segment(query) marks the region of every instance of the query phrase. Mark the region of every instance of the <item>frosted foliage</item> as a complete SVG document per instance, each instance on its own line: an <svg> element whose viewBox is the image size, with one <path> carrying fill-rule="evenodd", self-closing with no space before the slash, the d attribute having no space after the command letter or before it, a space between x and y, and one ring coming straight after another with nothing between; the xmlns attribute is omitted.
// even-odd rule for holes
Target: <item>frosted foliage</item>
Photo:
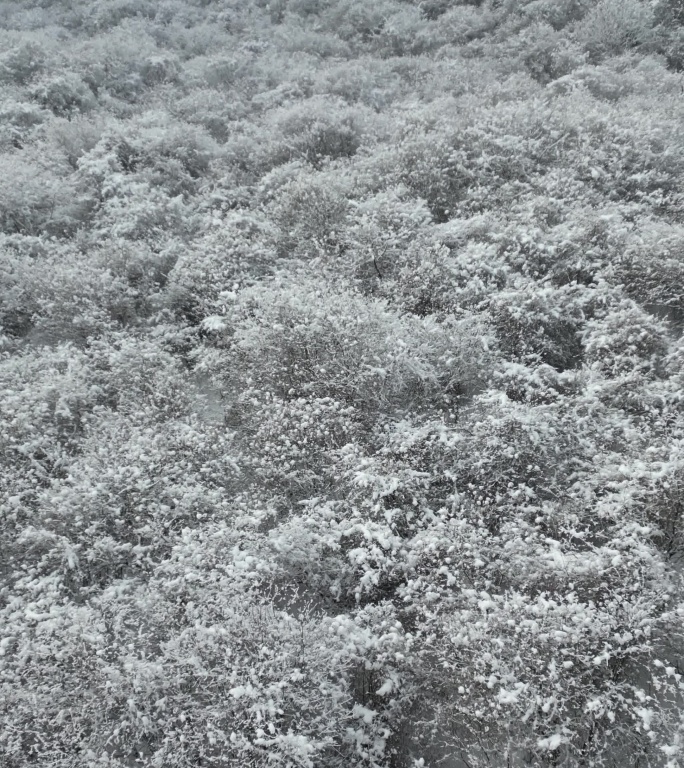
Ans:
<svg viewBox="0 0 684 768"><path fill-rule="evenodd" d="M0 768L680 768L684 763L684 223L684 139L682 105L684 6L680 0L28 0L0 0Z"/></svg>

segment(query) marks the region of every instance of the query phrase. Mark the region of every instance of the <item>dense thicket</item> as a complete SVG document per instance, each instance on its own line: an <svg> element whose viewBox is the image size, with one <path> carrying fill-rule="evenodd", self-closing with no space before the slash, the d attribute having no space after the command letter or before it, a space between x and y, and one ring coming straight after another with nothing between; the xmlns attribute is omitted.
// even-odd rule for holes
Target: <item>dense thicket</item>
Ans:
<svg viewBox="0 0 684 768"><path fill-rule="evenodd" d="M0 763L5 768L210 768L418 768L678 766L684 758L682 707L684 500L684 4L677 0L6 0L0 6Z"/></svg>

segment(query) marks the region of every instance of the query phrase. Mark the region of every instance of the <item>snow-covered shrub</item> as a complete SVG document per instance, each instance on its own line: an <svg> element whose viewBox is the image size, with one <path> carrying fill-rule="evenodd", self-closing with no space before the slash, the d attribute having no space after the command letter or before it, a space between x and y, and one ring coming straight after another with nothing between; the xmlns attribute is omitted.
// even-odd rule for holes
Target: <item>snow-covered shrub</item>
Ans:
<svg viewBox="0 0 684 768"><path fill-rule="evenodd" d="M3 55L0 61L0 80L9 82L24 86L28 84L44 71L46 63L47 54L43 46L39 42L30 41L13 48Z"/></svg>
<svg viewBox="0 0 684 768"><path fill-rule="evenodd" d="M230 298L224 313L206 322L219 331L216 343L227 351L216 357L208 351L207 362L220 377L236 386L241 382L287 399L302 397L329 397L360 409L371 418L373 413L404 411L443 403L443 394L478 385L486 357L486 341L476 338L483 328L469 319L441 325L433 319L397 315L382 301L370 301L334 280L321 281L315 274L300 273L296 284L281 277L266 285L245 289ZM483 352L472 356L473 347Z"/></svg>
<svg viewBox="0 0 684 768"><path fill-rule="evenodd" d="M68 73L61 75L44 77L31 87L31 96L46 109L50 110L57 116L69 116L75 114L89 112L95 105L95 98L85 82L75 73Z"/></svg>
<svg viewBox="0 0 684 768"><path fill-rule="evenodd" d="M567 40L562 34L555 31L549 24L536 24L524 30L520 37L520 44L524 47L523 62L530 73L539 83L546 84L571 72L583 63L584 57L580 48Z"/></svg>
<svg viewBox="0 0 684 768"><path fill-rule="evenodd" d="M21 155L3 154L0 158L0 230L6 234L20 234L32 236L42 234L62 236L72 233L80 223L88 218L89 201L79 194L73 180L49 171L41 173L35 165L26 161Z"/></svg>
<svg viewBox="0 0 684 768"><path fill-rule="evenodd" d="M614 308L603 316L589 321L583 333L583 344L585 359L588 364L613 377L634 371L638 371L651 375L658 375L661 371L664 356L667 349L667 327L650 316L631 302L626 301L621 305Z"/></svg>
<svg viewBox="0 0 684 768"><path fill-rule="evenodd" d="M590 10L577 27L576 37L582 43L593 60L600 60L608 56L618 54L630 48L644 44L650 39L653 22L653 11L651 5L641 0L603 0Z"/></svg>
<svg viewBox="0 0 684 768"><path fill-rule="evenodd" d="M535 289L521 285L519 289L500 292L493 297L490 310L497 332L499 343L508 359L527 364L541 362L552 366L560 371L579 366L584 358L579 334L584 325L584 316L582 294L573 290Z"/></svg>
<svg viewBox="0 0 684 768"><path fill-rule="evenodd" d="M178 61L175 57L167 55L149 56L143 61L140 72L143 83L148 87L163 84L167 84L176 82L180 69L180 65Z"/></svg>
<svg viewBox="0 0 684 768"><path fill-rule="evenodd" d="M344 194L344 188L340 189L337 181L331 173L325 173L307 178L301 175L291 183L279 188L273 195L277 201L271 217L280 229L277 241L277 252L284 257L313 256L339 252L349 206Z"/></svg>
<svg viewBox="0 0 684 768"><path fill-rule="evenodd" d="M115 0L111 2L104 2L97 0L88 7L88 15L84 23L99 31L108 30L119 25L127 19L143 18L148 19L154 19L156 12L156 4L146 0Z"/></svg>
<svg viewBox="0 0 684 768"><path fill-rule="evenodd" d="M107 95L128 102L135 102L140 96L145 88L142 72L147 62L160 55L154 40L145 29L131 23L124 23L97 37L83 41L76 49L75 53L83 79L90 89L101 99ZM172 58L168 63L172 65Z"/></svg>
<svg viewBox="0 0 684 768"><path fill-rule="evenodd" d="M269 121L274 129L282 136L282 144L276 150L276 161L280 162L301 159L317 167L326 159L344 158L353 156L359 147L364 133L365 114L358 107L353 109L326 98L314 97L310 101L287 107L283 107L270 117Z"/></svg>

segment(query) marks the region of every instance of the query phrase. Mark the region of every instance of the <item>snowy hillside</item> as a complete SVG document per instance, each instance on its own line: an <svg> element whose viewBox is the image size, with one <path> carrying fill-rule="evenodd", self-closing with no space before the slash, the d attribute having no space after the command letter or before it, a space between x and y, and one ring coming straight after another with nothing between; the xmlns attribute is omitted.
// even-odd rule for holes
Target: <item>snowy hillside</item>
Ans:
<svg viewBox="0 0 684 768"><path fill-rule="evenodd" d="M683 766L684 542L684 1L670 0L6 0L0 3L0 768L661 768Z"/></svg>

